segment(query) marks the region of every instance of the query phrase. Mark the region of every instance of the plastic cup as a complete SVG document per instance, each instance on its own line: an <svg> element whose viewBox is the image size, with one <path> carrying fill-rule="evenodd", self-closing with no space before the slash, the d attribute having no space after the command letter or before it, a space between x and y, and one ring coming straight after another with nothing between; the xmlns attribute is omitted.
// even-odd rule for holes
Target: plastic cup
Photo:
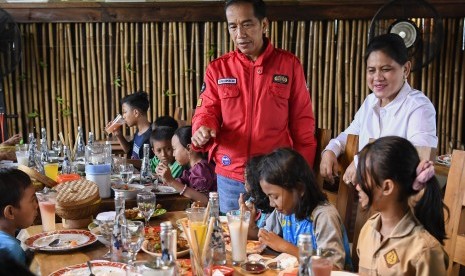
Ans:
<svg viewBox="0 0 465 276"><path fill-rule="evenodd" d="M58 172L58 163L45 163L44 166L45 175L51 179L52 179L55 181L57 180Z"/></svg>
<svg viewBox="0 0 465 276"><path fill-rule="evenodd" d="M114 119L105 130L109 134L114 132L115 131L124 124L124 120L122 116L123 115L118 114L117 115Z"/></svg>
<svg viewBox="0 0 465 276"><path fill-rule="evenodd" d="M28 144L18 144L15 146L16 150L16 156L18 164L26 166L28 166L29 154L29 150L28 152L29 146Z"/></svg>
<svg viewBox="0 0 465 276"><path fill-rule="evenodd" d="M186 211L188 219L189 230L191 233L191 237L196 239L198 246L203 249L204 244L206 236L207 229L207 225L204 221L204 216L206 211L206 207L200 207L196 208L188 208Z"/></svg>
<svg viewBox="0 0 465 276"><path fill-rule="evenodd" d="M247 237L249 225L250 217L250 212L248 211L244 212L241 214L240 210L232 210L227 212L228 225L230 232L231 245L232 251L232 261L233 265L238 265L243 262L247 259L246 249L247 245Z"/></svg>
<svg viewBox="0 0 465 276"><path fill-rule="evenodd" d="M50 191L46 192L40 191L42 192L36 192L36 196L39 204L40 214L41 214L42 226L44 232L51 231L55 231L55 211L56 197L57 193Z"/></svg>
<svg viewBox="0 0 465 276"><path fill-rule="evenodd" d="M333 263L331 259L332 258L328 258L320 256L312 256L311 260L311 264L310 266L314 276L330 276L333 267Z"/></svg>

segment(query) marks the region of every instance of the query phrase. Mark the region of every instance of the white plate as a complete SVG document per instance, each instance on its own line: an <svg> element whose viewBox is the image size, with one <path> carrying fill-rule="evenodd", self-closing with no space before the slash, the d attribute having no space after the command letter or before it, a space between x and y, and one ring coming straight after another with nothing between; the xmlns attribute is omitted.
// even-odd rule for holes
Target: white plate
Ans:
<svg viewBox="0 0 465 276"><path fill-rule="evenodd" d="M447 155L443 155L437 156L436 161L438 162L436 163L442 164L448 166L452 165L451 164L451 159L452 159L450 154L445 154Z"/></svg>
<svg viewBox="0 0 465 276"><path fill-rule="evenodd" d="M227 220L227 216L219 216L219 221L222 223L227 223L228 221Z"/></svg>
<svg viewBox="0 0 465 276"><path fill-rule="evenodd" d="M26 239L24 243L30 248L35 250L50 251L64 251L71 250L89 245L93 243L97 240L96 236L90 232L86 230L57 230L38 234ZM47 246L56 239L60 239L59 243L55 246Z"/></svg>
<svg viewBox="0 0 465 276"><path fill-rule="evenodd" d="M126 276L126 264L122 263L115 262L101 261L91 261L92 265L92 271L95 276L109 275L114 276ZM70 266L63 268L52 273L48 276L87 276L90 274L86 263Z"/></svg>
<svg viewBox="0 0 465 276"><path fill-rule="evenodd" d="M173 187L169 186L163 186L159 185L158 187L157 185L157 189L158 191L154 193L156 194L177 194L178 192Z"/></svg>
<svg viewBox="0 0 465 276"><path fill-rule="evenodd" d="M331 276L353 276L358 274L350 273L352 272L342 271L331 271Z"/></svg>

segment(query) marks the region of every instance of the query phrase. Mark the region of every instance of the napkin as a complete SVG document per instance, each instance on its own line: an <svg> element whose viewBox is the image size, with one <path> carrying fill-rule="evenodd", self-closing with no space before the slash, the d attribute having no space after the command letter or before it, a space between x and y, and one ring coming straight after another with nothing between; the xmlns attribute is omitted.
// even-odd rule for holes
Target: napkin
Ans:
<svg viewBox="0 0 465 276"><path fill-rule="evenodd" d="M213 271L213 272L212 276L224 276L224 275L220 270L216 269Z"/></svg>
<svg viewBox="0 0 465 276"><path fill-rule="evenodd" d="M259 254L251 254L248 256L248 260L251 261L263 261L267 266L269 263L276 262L280 264L278 265L282 268L280 269L285 269L294 267L298 265L298 260L295 256L285 253L283 253L272 259L263 256Z"/></svg>

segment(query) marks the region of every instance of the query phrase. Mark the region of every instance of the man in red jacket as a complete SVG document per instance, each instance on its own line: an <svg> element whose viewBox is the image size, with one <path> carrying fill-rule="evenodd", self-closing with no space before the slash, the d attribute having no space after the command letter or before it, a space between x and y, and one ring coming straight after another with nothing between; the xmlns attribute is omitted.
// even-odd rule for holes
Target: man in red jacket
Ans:
<svg viewBox="0 0 465 276"><path fill-rule="evenodd" d="M225 8L229 31L237 49L211 62L207 69L193 121L193 134L192 141L195 149L209 152L216 164L217 179L220 202L220 212L225 212L238 208L238 196L245 191L243 184L245 164L249 158L256 155L268 153L279 147L292 147L305 157L311 167L313 163L316 147L314 135L315 124L309 91L308 91L302 66L296 56L283 50L275 48L265 36L269 23L266 17L266 8L263 0L230 0L225 3Z"/></svg>

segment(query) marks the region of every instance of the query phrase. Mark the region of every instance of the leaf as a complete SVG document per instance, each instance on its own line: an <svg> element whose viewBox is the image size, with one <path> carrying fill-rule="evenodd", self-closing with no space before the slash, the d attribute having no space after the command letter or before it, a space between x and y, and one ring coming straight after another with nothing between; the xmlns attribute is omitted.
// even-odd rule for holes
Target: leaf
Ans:
<svg viewBox="0 0 465 276"><path fill-rule="evenodd" d="M215 53L216 49L215 45L210 45L210 48L208 52L207 51L208 57L213 57Z"/></svg>
<svg viewBox="0 0 465 276"><path fill-rule="evenodd" d="M126 63L125 67L127 71L132 73L136 72L133 68L132 70L131 63Z"/></svg>
<svg viewBox="0 0 465 276"><path fill-rule="evenodd" d="M31 118L35 118L39 117L39 114L37 110L32 110L34 111L29 113L28 112L27 117L33 119Z"/></svg>
<svg viewBox="0 0 465 276"><path fill-rule="evenodd" d="M25 81L27 79L27 75L24 73L19 76L19 81Z"/></svg>
<svg viewBox="0 0 465 276"><path fill-rule="evenodd" d="M113 82L114 85L118 87L121 87L122 86L122 82L123 82L120 77L121 76L116 76Z"/></svg>
<svg viewBox="0 0 465 276"><path fill-rule="evenodd" d="M47 63L41 60L40 62L39 60L39 65L43 68L44 68L48 67Z"/></svg>
<svg viewBox="0 0 465 276"><path fill-rule="evenodd" d="M171 93L168 89L164 91L164 95L170 97L170 96L174 96L177 94L175 93Z"/></svg>
<svg viewBox="0 0 465 276"><path fill-rule="evenodd" d="M66 108L62 110L62 113L63 117L67 117L71 115L72 113L71 109L68 105Z"/></svg>
<svg viewBox="0 0 465 276"><path fill-rule="evenodd" d="M56 98L57 103L62 104L63 104L64 101L63 98L57 95Z"/></svg>

